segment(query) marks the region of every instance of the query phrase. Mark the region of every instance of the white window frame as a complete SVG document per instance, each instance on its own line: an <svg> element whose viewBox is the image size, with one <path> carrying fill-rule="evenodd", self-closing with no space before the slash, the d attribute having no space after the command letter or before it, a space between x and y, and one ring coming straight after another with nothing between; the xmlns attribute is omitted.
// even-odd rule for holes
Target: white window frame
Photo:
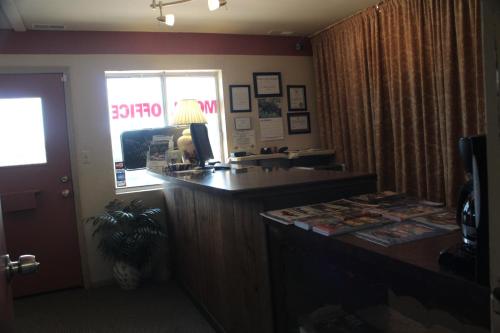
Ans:
<svg viewBox="0 0 500 333"><path fill-rule="evenodd" d="M170 110L167 110L167 100L166 93L167 89L166 80L169 77L177 77L181 76L190 77L210 77L215 79L216 99L217 114L219 125L219 136L222 162L227 161L228 152L227 137L225 123L225 114L224 101L222 89L223 84L222 79L222 70L173 70L151 71L145 71L105 71L105 79L120 78L133 78L156 77L160 77L162 93L162 105L164 112L164 116L165 126L168 126L169 121L168 116ZM162 185L140 185L134 186L116 187L116 181L114 180L115 186L115 190L117 194L143 191L158 190ZM109 132L111 136L111 124L110 122ZM114 169L114 160L113 162L113 171ZM109 108L107 111L109 116ZM113 159L113 154L111 158Z"/></svg>

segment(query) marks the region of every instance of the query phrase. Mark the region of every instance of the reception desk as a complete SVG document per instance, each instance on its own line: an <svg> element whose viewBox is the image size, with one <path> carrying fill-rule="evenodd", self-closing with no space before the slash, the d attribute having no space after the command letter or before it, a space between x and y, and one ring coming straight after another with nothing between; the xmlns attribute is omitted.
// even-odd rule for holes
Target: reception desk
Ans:
<svg viewBox="0 0 500 333"><path fill-rule="evenodd" d="M172 173L157 176L165 181L164 190L168 212L167 224L174 268L176 278L210 317L215 326L226 332L274 332L274 318L271 294L266 232L260 213L268 210L332 200L376 190L376 175L318 170L266 168L252 166L245 168L233 168L229 170Z"/></svg>

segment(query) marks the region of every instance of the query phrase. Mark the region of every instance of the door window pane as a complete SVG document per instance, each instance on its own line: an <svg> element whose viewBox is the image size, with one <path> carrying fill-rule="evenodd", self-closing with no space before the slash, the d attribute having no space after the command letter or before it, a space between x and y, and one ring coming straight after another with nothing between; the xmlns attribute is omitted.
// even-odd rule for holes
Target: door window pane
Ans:
<svg viewBox="0 0 500 333"><path fill-rule="evenodd" d="M0 99L0 167L26 165L47 163L44 130L42 103L42 99L38 97L34 98L18 98Z"/></svg>

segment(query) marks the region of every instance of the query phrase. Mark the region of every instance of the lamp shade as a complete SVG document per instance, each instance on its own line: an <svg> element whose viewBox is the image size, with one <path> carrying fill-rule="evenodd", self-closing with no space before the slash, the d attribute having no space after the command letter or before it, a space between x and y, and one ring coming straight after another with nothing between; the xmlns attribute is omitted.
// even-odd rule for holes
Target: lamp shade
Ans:
<svg viewBox="0 0 500 333"><path fill-rule="evenodd" d="M201 123L205 124L207 121L202 111L200 104L195 100L191 99L180 100L177 106L177 112L174 118L173 125L189 125L193 123Z"/></svg>

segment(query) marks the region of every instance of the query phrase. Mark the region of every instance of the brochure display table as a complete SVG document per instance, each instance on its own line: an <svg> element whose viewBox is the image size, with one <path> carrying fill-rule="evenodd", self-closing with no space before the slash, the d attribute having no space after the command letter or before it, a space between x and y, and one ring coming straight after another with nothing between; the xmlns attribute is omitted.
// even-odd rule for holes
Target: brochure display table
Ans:
<svg viewBox="0 0 500 333"><path fill-rule="evenodd" d="M266 228L260 213L269 210L336 199L353 195L376 191L376 175L318 170L266 168L256 166L242 167L235 165L230 170L181 172L157 176L165 181L164 190L168 211L167 224L176 278L209 315L215 325L226 332L251 333L257 332L266 333L274 332Z"/></svg>
<svg viewBox="0 0 500 333"><path fill-rule="evenodd" d="M387 247L378 245L348 234L332 237L326 237L316 233L265 219L269 237L268 243L270 260L276 332L287 332L298 327L299 318L326 304L339 304L351 312L378 304L388 304L388 290L399 296L409 296L417 300L421 306L418 310L427 309L444 311L461 323L486 329L489 327L489 288L485 287L449 272L444 271L439 267L438 259L440 251L460 242L460 231L454 231L448 234Z"/></svg>

